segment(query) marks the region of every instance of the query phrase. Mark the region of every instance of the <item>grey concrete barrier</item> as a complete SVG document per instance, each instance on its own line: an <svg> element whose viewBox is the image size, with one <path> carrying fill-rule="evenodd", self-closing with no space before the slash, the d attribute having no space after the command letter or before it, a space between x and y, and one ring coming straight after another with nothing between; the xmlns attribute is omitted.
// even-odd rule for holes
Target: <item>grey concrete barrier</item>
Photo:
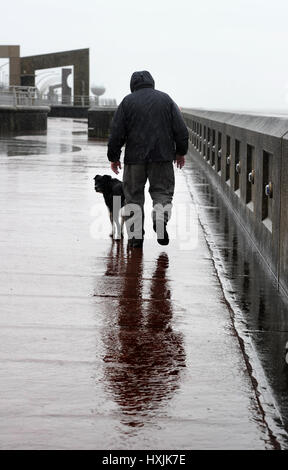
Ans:
<svg viewBox="0 0 288 470"><path fill-rule="evenodd" d="M0 108L0 135L4 135L8 133L17 133L28 132L47 131L47 116L50 110L49 106L16 106L2 105Z"/></svg>
<svg viewBox="0 0 288 470"><path fill-rule="evenodd" d="M106 106L104 107L93 107L88 110L88 138L104 139L108 139L114 114L117 108L118 107L110 107Z"/></svg>
<svg viewBox="0 0 288 470"><path fill-rule="evenodd" d="M55 117L70 118L87 119L88 117L88 111L89 107L87 106L82 106L56 105L51 105L51 108L49 113L49 117Z"/></svg>
<svg viewBox="0 0 288 470"><path fill-rule="evenodd" d="M288 297L288 142L288 117L210 111L194 109L181 109L189 132L189 150L192 155L200 164L208 176L212 184L216 186L226 203L244 229L257 250L262 256L263 260L276 279L280 290Z"/></svg>

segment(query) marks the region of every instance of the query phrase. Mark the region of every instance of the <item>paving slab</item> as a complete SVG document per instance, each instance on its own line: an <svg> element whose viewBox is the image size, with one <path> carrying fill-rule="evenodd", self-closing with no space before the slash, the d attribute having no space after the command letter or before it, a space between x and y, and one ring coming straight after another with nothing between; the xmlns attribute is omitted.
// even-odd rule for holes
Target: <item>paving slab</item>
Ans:
<svg viewBox="0 0 288 470"><path fill-rule="evenodd" d="M48 136L22 136L16 139L7 139L0 147L0 376L0 449L270 449L275 447L255 394L255 390L242 353L202 229L197 217L183 171L176 170L176 189L174 210L177 217L178 238L173 237L168 248L158 245L152 230L150 216L151 204L147 193L146 239L143 250L128 250L126 237L122 242L113 242L109 236L108 215L102 198L93 191L94 174L111 174L106 157L106 143L87 142L87 124L67 119L49 119ZM180 214L189 206L191 231L183 238L185 219Z"/></svg>

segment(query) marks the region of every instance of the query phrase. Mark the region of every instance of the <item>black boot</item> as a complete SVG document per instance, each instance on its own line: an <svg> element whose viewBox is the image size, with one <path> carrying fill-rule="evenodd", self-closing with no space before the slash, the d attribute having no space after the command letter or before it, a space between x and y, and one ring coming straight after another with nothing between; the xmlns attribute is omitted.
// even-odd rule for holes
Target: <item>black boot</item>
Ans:
<svg viewBox="0 0 288 470"><path fill-rule="evenodd" d="M138 238L134 237L128 239L128 248L141 248L143 247L145 231L144 228L144 212L142 209L142 238ZM134 231L134 225L133 223L130 229L133 234ZM129 220L130 216L125 216L124 221L125 219L125 222Z"/></svg>
<svg viewBox="0 0 288 470"><path fill-rule="evenodd" d="M164 233L158 234L157 235L157 241L160 245L165 246L169 244L169 236L167 230L167 222L164 222ZM157 226L155 220L153 223L153 229L157 234Z"/></svg>

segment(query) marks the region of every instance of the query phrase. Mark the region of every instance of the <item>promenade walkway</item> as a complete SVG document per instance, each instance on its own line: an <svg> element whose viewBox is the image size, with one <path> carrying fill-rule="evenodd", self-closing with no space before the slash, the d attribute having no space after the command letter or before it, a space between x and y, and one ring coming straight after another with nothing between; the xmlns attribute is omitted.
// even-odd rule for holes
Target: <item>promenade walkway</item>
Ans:
<svg viewBox="0 0 288 470"><path fill-rule="evenodd" d="M93 191L94 174L111 174L106 159L106 147L104 143L87 142L87 124L63 119L51 119L47 136L22 137L0 140L0 361L0 449L271 449L275 446L260 408L251 379L212 260L187 184L185 172L176 170L175 214L190 205L191 239L182 237L185 230L185 218L179 217L179 232L183 240L173 239L168 247L158 246L151 227L149 204L146 213L146 238L143 251L127 249L127 240L113 243L109 237L109 221L102 198Z"/></svg>

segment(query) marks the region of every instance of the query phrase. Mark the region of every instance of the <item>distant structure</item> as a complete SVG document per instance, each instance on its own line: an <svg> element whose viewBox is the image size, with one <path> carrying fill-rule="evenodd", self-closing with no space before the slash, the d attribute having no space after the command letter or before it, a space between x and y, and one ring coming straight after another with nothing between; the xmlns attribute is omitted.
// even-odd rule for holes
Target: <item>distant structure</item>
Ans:
<svg viewBox="0 0 288 470"><path fill-rule="evenodd" d="M9 59L9 86L21 86L21 68L20 49L20 45L11 45L1 46L0 44L0 58L5 58Z"/></svg>
<svg viewBox="0 0 288 470"><path fill-rule="evenodd" d="M49 86L48 90L48 94L47 96L50 102L52 103L59 104L58 101L58 96L59 95L55 94L55 90L60 89L61 89L62 93L62 97L61 98L62 104L69 105L71 105L72 91L71 87L68 86L67 80L70 74L72 74L72 69L70 68L64 68L61 70L62 74L62 78L61 83L57 83Z"/></svg>
<svg viewBox="0 0 288 470"><path fill-rule="evenodd" d="M21 58L21 85L26 86L35 86L35 70L70 66L74 65L74 103L81 97L86 96L88 100L90 90L89 79L89 49L81 49L77 50L67 51L27 57ZM62 75L62 83L66 81L68 76ZM65 91L62 90L62 95L65 96L67 88L64 84Z"/></svg>
<svg viewBox="0 0 288 470"><path fill-rule="evenodd" d="M79 100L79 96L88 98L90 90L89 77L89 70L90 64L89 53L89 49L82 49L60 52L24 57L20 57L20 45L9 45L5 46L0 46L0 58L9 58L9 86L28 86L35 87L35 73L37 70L61 67L65 67L74 66L74 100ZM63 69L62 78L62 96L71 96L71 89L67 84L67 79L71 72L67 73L69 69Z"/></svg>
<svg viewBox="0 0 288 470"><path fill-rule="evenodd" d="M99 105L99 97L105 93L106 89L103 85L97 85L93 84L91 87L91 91L95 97L95 104L96 106Z"/></svg>
<svg viewBox="0 0 288 470"><path fill-rule="evenodd" d="M10 87L36 87L36 72L40 71L37 75L37 82L42 85L37 90L38 96L44 101L53 106L62 106L62 105L85 108L106 106L115 107L117 104L115 98L100 98L106 91L105 87L101 84L93 84L91 90L93 97L90 94L89 73L90 63L89 48L22 57L20 55L20 45L4 45L0 47L0 58L4 58L9 59L9 78L8 83ZM73 90L68 84L68 78L73 72ZM53 69L61 68L61 75ZM60 95L57 91L61 89L62 98L60 102ZM8 88L6 84L1 88Z"/></svg>
<svg viewBox="0 0 288 470"><path fill-rule="evenodd" d="M72 74L72 69L70 68L62 68L62 80L61 84L62 92L62 104L71 104L72 92L72 90L67 81L69 76Z"/></svg>

